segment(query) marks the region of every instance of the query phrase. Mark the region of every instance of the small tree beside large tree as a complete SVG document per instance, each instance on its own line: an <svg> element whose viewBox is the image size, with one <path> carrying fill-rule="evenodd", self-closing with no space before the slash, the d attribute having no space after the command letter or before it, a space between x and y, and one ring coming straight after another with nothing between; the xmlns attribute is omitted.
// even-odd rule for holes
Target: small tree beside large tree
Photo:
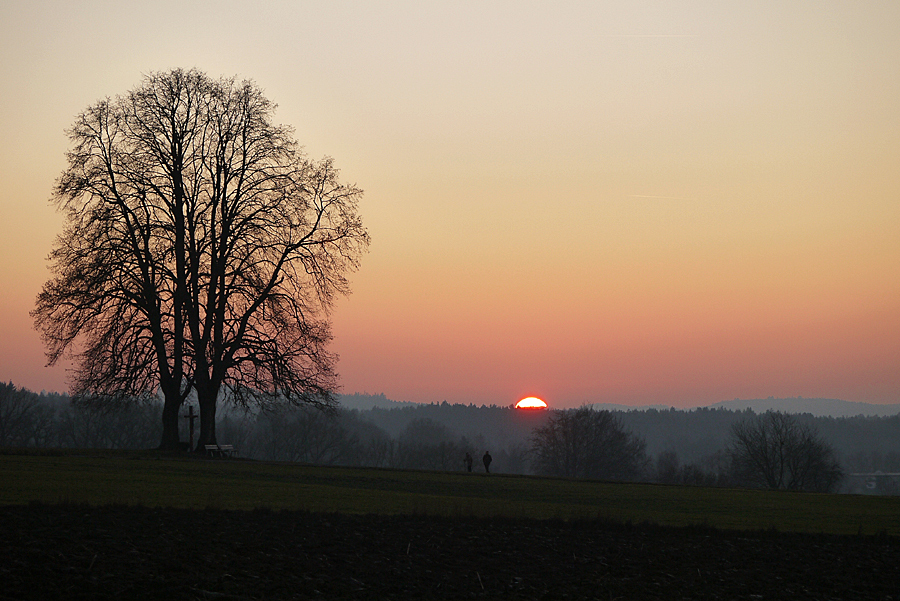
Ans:
<svg viewBox="0 0 900 601"><path fill-rule="evenodd" d="M273 123L274 106L253 82L210 78L197 70L149 74L139 86L124 96L102 100L82 113L69 132L73 146L53 196L67 222L50 255L53 277L44 285L32 314L46 344L51 365L68 353L77 359L71 393L86 402L111 404L162 393L164 400L161 448L177 448L179 408L193 391L197 397L202 418L198 446L215 443L216 406L224 398L244 406L277 404L333 406L336 386L335 357L326 347L331 338L327 314L336 296L350 292L346 276L355 269L370 240L357 212L360 189L340 182L333 160L311 161L301 151L290 128Z"/></svg>

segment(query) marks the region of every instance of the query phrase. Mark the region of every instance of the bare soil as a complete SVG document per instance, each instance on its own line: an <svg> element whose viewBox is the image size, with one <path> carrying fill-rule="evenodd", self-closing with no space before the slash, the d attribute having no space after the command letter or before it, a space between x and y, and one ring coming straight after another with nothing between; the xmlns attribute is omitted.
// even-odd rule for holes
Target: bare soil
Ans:
<svg viewBox="0 0 900 601"><path fill-rule="evenodd" d="M681 529L609 523L403 516L358 516L293 512L153 509L137 507L34 506L0 506L0 599L117 599L214 599L219 600L336 599L748 599L900 599L900 540L892 537L801 535L772 532L738 533L702 528Z"/></svg>

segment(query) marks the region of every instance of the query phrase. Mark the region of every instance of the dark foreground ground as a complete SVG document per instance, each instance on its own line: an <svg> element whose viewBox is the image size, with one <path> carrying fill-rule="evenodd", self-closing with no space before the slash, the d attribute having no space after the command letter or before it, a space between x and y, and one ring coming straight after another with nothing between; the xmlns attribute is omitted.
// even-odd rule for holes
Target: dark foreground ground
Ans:
<svg viewBox="0 0 900 601"><path fill-rule="evenodd" d="M217 599L455 599L478 598L533 599L900 599L900 540L886 537L848 537L755 533L728 533L705 529L676 529L583 522L577 523L452 518L322 515L292 512L197 511L119 507L32 506L0 507L0 599Z"/></svg>

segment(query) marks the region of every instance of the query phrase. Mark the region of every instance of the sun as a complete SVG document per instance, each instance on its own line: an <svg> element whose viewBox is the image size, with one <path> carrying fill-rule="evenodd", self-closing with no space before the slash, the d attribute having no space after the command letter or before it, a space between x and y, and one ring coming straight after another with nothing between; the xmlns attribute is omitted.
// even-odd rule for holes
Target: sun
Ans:
<svg viewBox="0 0 900 601"><path fill-rule="evenodd" d="M528 397L524 398L517 403L515 407L518 409L525 409L529 410L540 409L546 409L547 405L544 401L539 398L535 397Z"/></svg>

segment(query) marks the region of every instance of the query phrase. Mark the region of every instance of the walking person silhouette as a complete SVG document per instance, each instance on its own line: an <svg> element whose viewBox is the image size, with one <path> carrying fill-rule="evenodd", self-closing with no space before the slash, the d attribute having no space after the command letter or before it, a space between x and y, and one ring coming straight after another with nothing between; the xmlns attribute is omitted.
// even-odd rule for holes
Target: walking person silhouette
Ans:
<svg viewBox="0 0 900 601"><path fill-rule="evenodd" d="M483 462L485 469L486 473L490 473L490 469L489 469L492 458L488 451L486 451L483 457Z"/></svg>

